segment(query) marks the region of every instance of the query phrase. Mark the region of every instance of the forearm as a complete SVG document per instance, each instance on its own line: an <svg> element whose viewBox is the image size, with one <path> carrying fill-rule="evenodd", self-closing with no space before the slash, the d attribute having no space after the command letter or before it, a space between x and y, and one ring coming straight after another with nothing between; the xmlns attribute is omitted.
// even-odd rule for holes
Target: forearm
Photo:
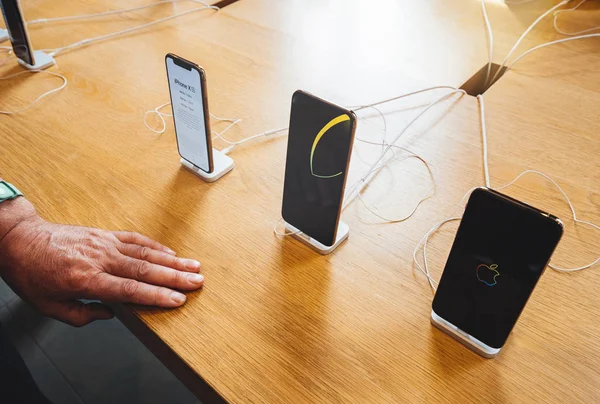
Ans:
<svg viewBox="0 0 600 404"><path fill-rule="evenodd" d="M7 234L18 225L22 222L37 216L36 211L32 204L23 197L18 197L18 198L0 203L0 248L3 241Z"/></svg>

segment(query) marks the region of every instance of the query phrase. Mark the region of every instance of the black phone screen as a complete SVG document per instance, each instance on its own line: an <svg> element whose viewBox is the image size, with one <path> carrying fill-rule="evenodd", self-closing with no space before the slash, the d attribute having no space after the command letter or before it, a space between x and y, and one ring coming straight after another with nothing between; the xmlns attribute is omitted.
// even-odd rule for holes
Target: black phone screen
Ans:
<svg viewBox="0 0 600 404"><path fill-rule="evenodd" d="M433 310L439 316L492 348L501 348L512 330L562 235L562 227L556 218L550 217L533 208L487 189L477 189L471 195L456 236L433 302Z"/></svg>
<svg viewBox="0 0 600 404"><path fill-rule="evenodd" d="M353 141L356 119L352 112L298 90L293 96L288 140L282 213L284 220L304 233L324 245L333 246L335 240Z"/></svg>
<svg viewBox="0 0 600 404"><path fill-rule="evenodd" d="M26 30L23 18L20 11L17 0L0 0L0 5L15 55L20 59L28 64L33 65L34 63L33 57L30 49Z"/></svg>

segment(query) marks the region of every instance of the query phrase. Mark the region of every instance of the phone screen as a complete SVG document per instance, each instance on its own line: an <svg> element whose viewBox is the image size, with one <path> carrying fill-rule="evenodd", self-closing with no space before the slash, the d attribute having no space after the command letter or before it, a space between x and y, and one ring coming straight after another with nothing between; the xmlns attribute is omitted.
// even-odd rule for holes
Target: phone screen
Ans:
<svg viewBox="0 0 600 404"><path fill-rule="evenodd" d="M549 217L534 209L495 192L484 189L477 189L471 195L460 225L433 302L433 309L436 314L492 348L499 348L503 346L547 264L562 235L562 227L555 218Z"/></svg>
<svg viewBox="0 0 600 404"><path fill-rule="evenodd" d="M203 94L204 89L200 71L192 64L181 59L167 56L166 62L175 128L180 156L205 172L211 172L211 165L208 134L210 132L207 123Z"/></svg>
<svg viewBox="0 0 600 404"><path fill-rule="evenodd" d="M292 103L286 163L282 215L285 221L324 245L332 246L335 240L354 135L356 118L352 112L298 90L293 96Z"/></svg>
<svg viewBox="0 0 600 404"><path fill-rule="evenodd" d="M15 55L20 59L28 64L33 65L34 61L32 54L32 50L30 49L26 30L17 0L0 0L0 5Z"/></svg>

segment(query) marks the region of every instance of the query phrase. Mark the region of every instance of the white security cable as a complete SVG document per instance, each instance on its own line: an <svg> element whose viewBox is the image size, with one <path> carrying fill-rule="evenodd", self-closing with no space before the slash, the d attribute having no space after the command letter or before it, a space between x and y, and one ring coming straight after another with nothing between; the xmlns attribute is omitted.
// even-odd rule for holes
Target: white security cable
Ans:
<svg viewBox="0 0 600 404"><path fill-rule="evenodd" d="M31 73L36 74L41 73L51 75L62 79L63 83L59 86L37 97L34 101L27 105L18 109L14 110L0 110L0 114L7 115L12 115L17 114L29 109L41 100L46 97L65 88L67 86L68 82L66 77L60 74L44 70L27 70L5 76L0 78L0 80L8 80L22 75Z"/></svg>
<svg viewBox="0 0 600 404"><path fill-rule="evenodd" d="M114 10L104 12L80 15L49 18L44 18L28 21L26 25L37 25L47 23L70 21L105 17L105 16L122 14L141 10L154 7L159 5L183 2L192 2L201 4L208 8L210 5L202 1L196 0L165 0L145 5L126 9Z"/></svg>
<svg viewBox="0 0 600 404"><path fill-rule="evenodd" d="M409 158L414 158L422 162L428 170L432 183L431 187L416 203L407 215L398 218L392 219L385 217L378 213L376 208L369 205L359 192L358 198L367 210L385 222L382 223L397 223L405 221L414 215L421 204L435 194L435 179L431 167L436 168L424 159L413 152L401 146L391 145L387 144L387 121L383 112L373 105L368 107L374 109L382 118L384 129L382 142L375 142L356 137L355 140L359 142L374 145L380 145L384 154L386 147L392 146L392 157L379 166L374 167L359 180L349 187L346 196L351 194L373 173L401 159L396 158L396 149L407 152L410 155L405 157L402 160ZM348 207L346 204L344 209Z"/></svg>
<svg viewBox="0 0 600 404"><path fill-rule="evenodd" d="M342 210L343 209L350 205L354 200L365 188L376 175L379 171L381 167L377 168L387 155L387 152L391 150L393 145L408 131L412 125L416 122L432 108L439 103L455 94L467 94L462 90L454 89L453 91L440 97L431 103L408 123L398 135L389 143L380 157L372 166L368 171L366 176L362 177L363 184L359 187L357 192L350 193L346 196Z"/></svg>
<svg viewBox="0 0 600 404"><path fill-rule="evenodd" d="M457 88L452 86L435 86L427 88L418 90L397 96L370 104L362 105L355 108L350 107L356 112L364 109L371 108L398 100L419 94L439 89L444 89L457 90Z"/></svg>
<svg viewBox="0 0 600 404"><path fill-rule="evenodd" d="M485 83L484 86L484 91L487 90L489 81L490 81L491 71L493 60L493 52L494 42L493 33L487 10L486 4L486 0L481 0L481 6L487 33L488 41L488 64Z"/></svg>
<svg viewBox="0 0 600 404"><path fill-rule="evenodd" d="M363 196L359 192L358 197L361 202L368 211L383 221L383 223L399 223L407 220L413 216L417 211L421 204L430 198L435 195L435 178L432 169L433 165L427 162L424 158L405 148L398 146L392 146L395 148L405 151L410 154L406 158L414 158L422 162L426 167L431 180L432 185L416 203L407 214L399 218L389 218L384 216L379 213L364 200ZM400 160L395 158L386 162L384 166L386 166L394 161L398 161ZM378 145L380 143L363 141L374 145ZM381 145L387 146L387 143L381 143ZM382 168L381 166L378 170Z"/></svg>
<svg viewBox="0 0 600 404"><path fill-rule="evenodd" d="M165 107L172 103L168 102L157 107L152 110L145 111L143 119L144 121L144 125L150 130L155 133L159 134L163 134L166 130L166 122L164 117L172 117L172 114L161 112L160 110ZM152 113L157 115L160 120L162 125L160 129L155 129L149 126L147 120L147 116Z"/></svg>
<svg viewBox="0 0 600 404"><path fill-rule="evenodd" d="M159 106L152 110L149 110L144 113L144 125L150 130L155 133L159 134L163 134L166 130L166 122L164 117L172 117L173 115L169 113L161 112L164 107L172 105L168 102ZM230 144L234 143L224 138L223 139L223 135L236 125L242 122L242 120L238 119L222 118L218 116L211 113L210 116L218 121L223 122L231 122L223 131L219 132L213 131L214 137L212 138L213 140L220 139ZM150 114L156 114L161 122L161 129L155 129L150 126L147 121L147 116Z"/></svg>
<svg viewBox="0 0 600 404"><path fill-rule="evenodd" d="M516 63L526 56L535 51L543 48L549 46L576 40L591 38L596 37L600 37L600 33L596 33L594 34L589 34L578 36L571 37L553 41L540 45L534 47L525 52L518 57L509 65L508 64L507 70L511 69Z"/></svg>
<svg viewBox="0 0 600 404"><path fill-rule="evenodd" d="M487 131L486 127L485 114L485 108L483 95L478 95L477 98L479 106L480 112L480 119L482 135L483 160L484 174L484 182L486 187L491 187L490 182L488 156Z"/></svg>
<svg viewBox="0 0 600 404"><path fill-rule="evenodd" d="M259 134L248 137L238 141L231 141L227 140L222 137L219 138L230 145L221 151L226 154L230 152L235 147L241 144L263 137L271 136L288 130L288 126L276 129L270 130Z"/></svg>
<svg viewBox="0 0 600 404"><path fill-rule="evenodd" d="M581 0L577 5L572 8L563 10L559 10L554 13L554 27L556 31L564 35L571 36L580 35L595 31L600 29L600 26L593 27L588 29L582 30L575 32L568 32L561 29L558 25L558 19L560 14L564 13L568 13L572 12L576 10L585 3L588 1L586 0Z"/></svg>
<svg viewBox="0 0 600 404"><path fill-rule="evenodd" d="M524 39L535 26L548 15L555 11L557 9L565 5L572 0L563 0L558 4L545 12L532 23L520 37L504 59L499 68L494 75L491 81L493 83L501 72L503 71L508 61L512 55Z"/></svg>
<svg viewBox="0 0 600 404"><path fill-rule="evenodd" d="M178 13L164 18L130 28L108 34L82 40L69 45L54 49L46 49L45 52L49 52L50 56L56 56L67 50L79 47L118 36L123 35L146 28L152 26L177 18L196 12L209 9L218 10L218 7L210 6L204 6L206 7L197 8Z"/></svg>

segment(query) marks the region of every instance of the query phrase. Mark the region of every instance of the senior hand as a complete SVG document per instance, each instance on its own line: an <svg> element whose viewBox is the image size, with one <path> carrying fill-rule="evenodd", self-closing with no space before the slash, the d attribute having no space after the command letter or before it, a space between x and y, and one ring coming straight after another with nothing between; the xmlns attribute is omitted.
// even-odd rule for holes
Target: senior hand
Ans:
<svg viewBox="0 0 600 404"><path fill-rule="evenodd" d="M84 304L76 299L85 299L115 302L123 302L171 308L180 306L185 303L185 295L174 290L191 291L203 287L204 279L199 273L200 263L194 260L178 258L173 251L155 241L136 233L106 231L97 229L54 224L44 221L36 214L21 221L0 239L0 274L14 291L44 314L75 326L82 326L96 320L113 318L112 312L106 305L99 303Z"/></svg>

